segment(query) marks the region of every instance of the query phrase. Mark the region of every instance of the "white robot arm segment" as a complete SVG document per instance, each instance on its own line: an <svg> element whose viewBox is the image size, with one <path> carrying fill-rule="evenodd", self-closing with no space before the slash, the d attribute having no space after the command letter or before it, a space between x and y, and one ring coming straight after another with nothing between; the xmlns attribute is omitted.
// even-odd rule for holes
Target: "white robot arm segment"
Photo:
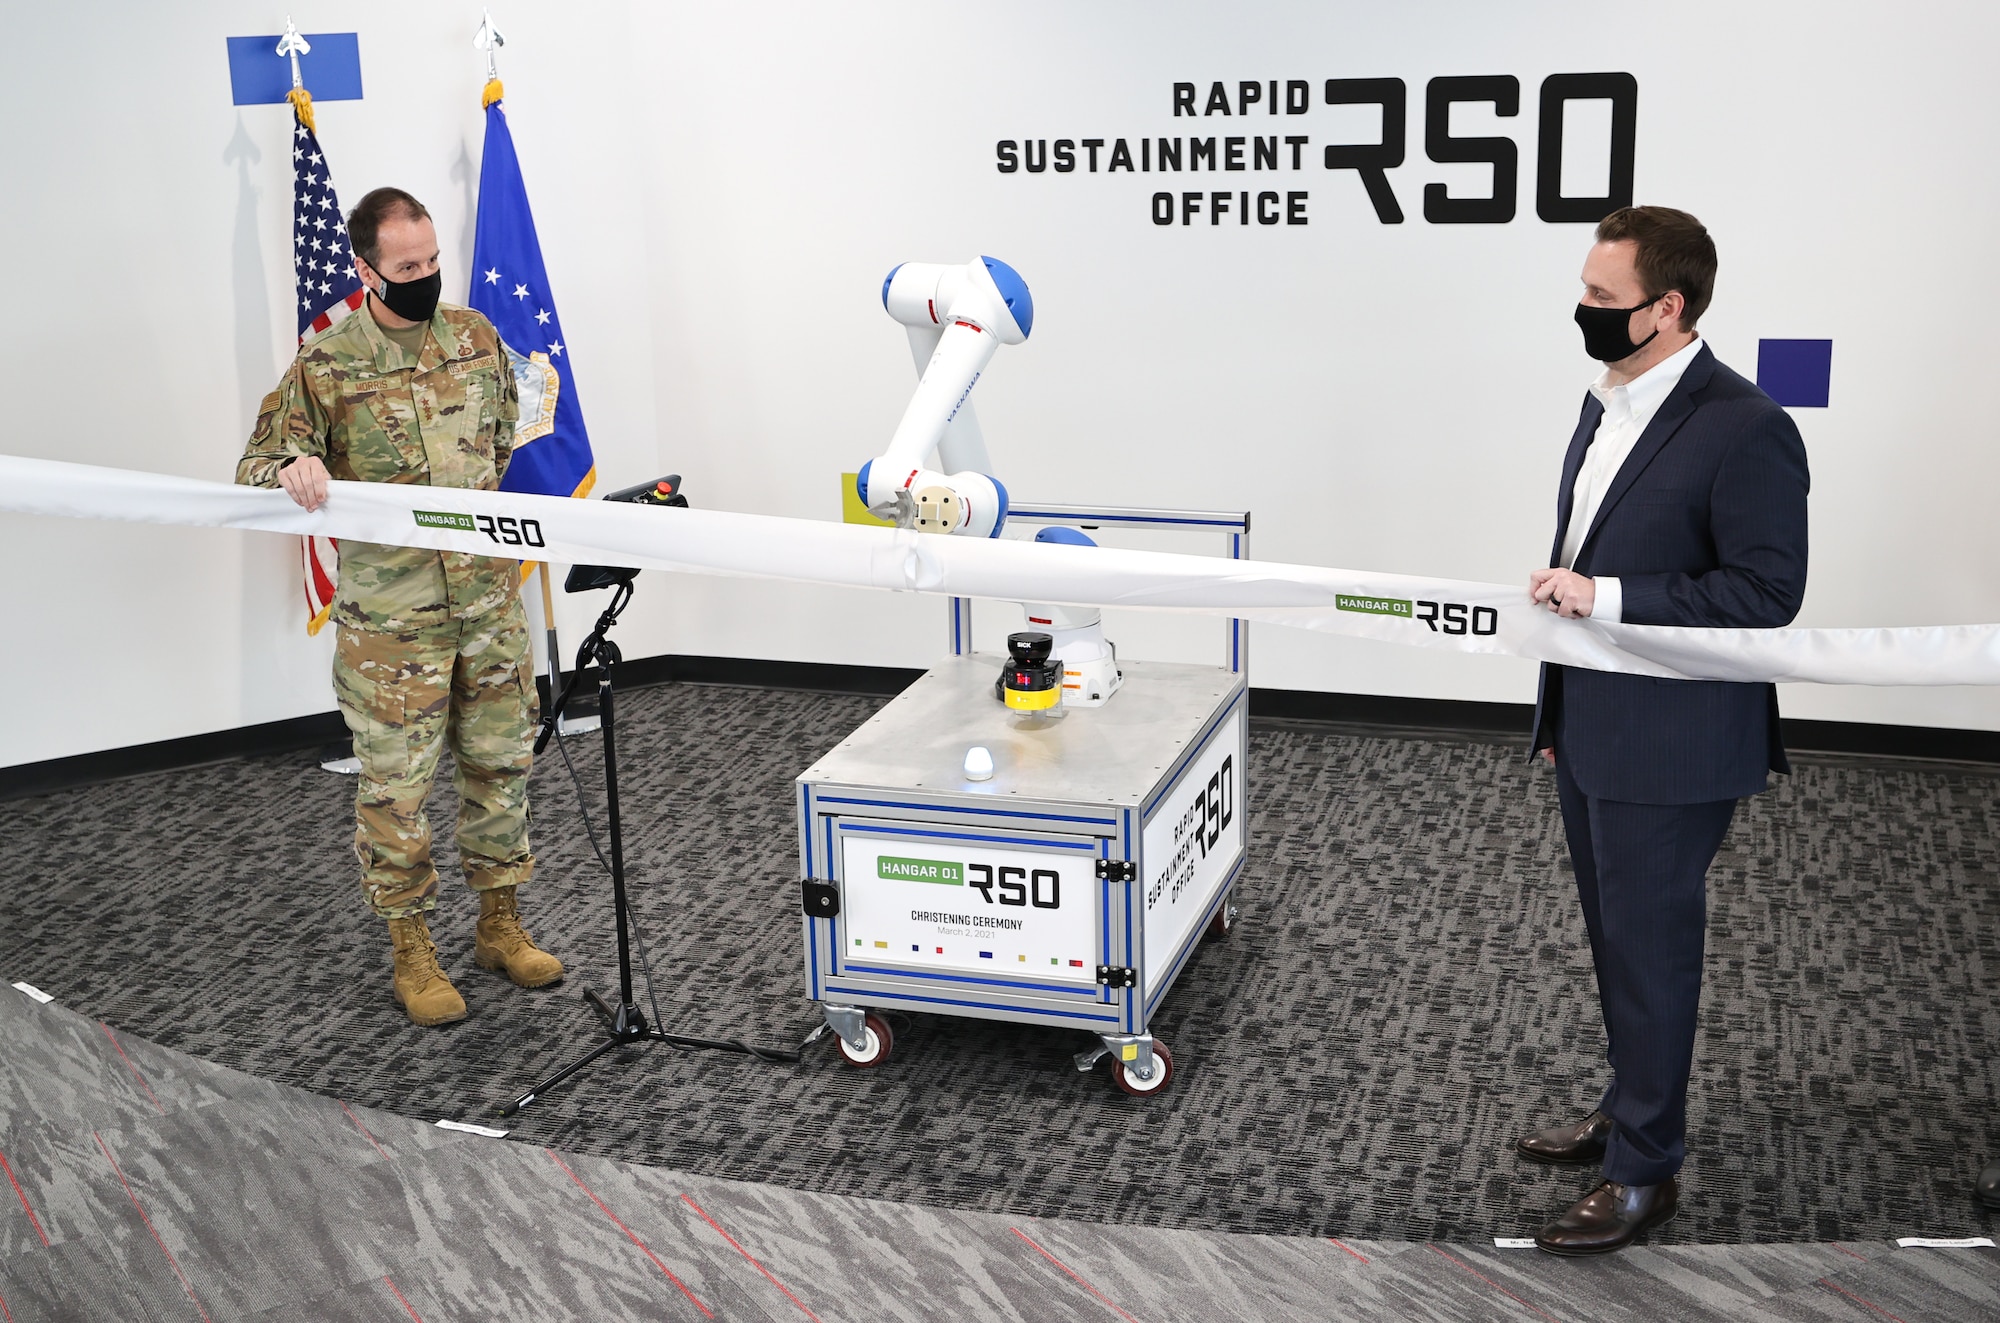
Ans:
<svg viewBox="0 0 2000 1323"><path fill-rule="evenodd" d="M1123 686L1115 646L1103 637L1101 610L1093 606L1023 603L1028 629L1049 633L1052 639L1051 655L1060 659L1063 665L1062 704L1083 707L1101 706ZM1076 529L1057 526L1039 530L1036 542L1095 547L1094 540Z"/></svg>
<svg viewBox="0 0 2000 1323"><path fill-rule="evenodd" d="M1003 344L1023 344L1031 331L1033 319L1032 301L1022 277L1005 263L982 256L962 265L906 263L894 269L884 283L883 304L890 316L905 326L939 330L960 317L993 332Z"/></svg>
<svg viewBox="0 0 2000 1323"><path fill-rule="evenodd" d="M862 469L860 497L871 511L923 531L991 536L997 533L1006 515L1006 490L982 470L987 466L984 444L970 411L969 393L1001 344L1023 344L1032 327L1033 305L1025 283L1007 264L981 257L961 266L909 263L892 270L882 289L885 309L908 328L914 354L930 351L917 388L886 450ZM931 467L934 463L967 465L963 471L946 474Z"/></svg>
<svg viewBox="0 0 2000 1323"><path fill-rule="evenodd" d="M984 256L962 265L905 263L891 271L881 290L885 310L906 328L920 382L885 452L863 466L856 478L861 502L876 514L918 531L977 536L997 536L1007 516L1007 491L989 475L992 467L970 401L971 391L1001 344L1023 344L1032 329L1033 305L1024 281L1007 265ZM1100 611L1094 607L1023 603L1030 631L1048 634L1062 669L1059 702L1070 706L1101 707L1123 684L1115 647L1104 639ZM1036 541L1094 546L1093 540L1077 529L1050 526L1039 531Z"/></svg>

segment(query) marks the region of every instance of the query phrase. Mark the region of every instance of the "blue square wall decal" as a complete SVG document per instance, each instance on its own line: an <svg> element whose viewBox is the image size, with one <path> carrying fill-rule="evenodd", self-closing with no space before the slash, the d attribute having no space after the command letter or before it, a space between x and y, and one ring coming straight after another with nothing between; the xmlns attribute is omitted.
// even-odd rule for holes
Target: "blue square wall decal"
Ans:
<svg viewBox="0 0 2000 1323"><path fill-rule="evenodd" d="M234 105L284 103L291 88L290 59L276 55L280 33L249 37L230 37L226 39ZM315 102L363 98L358 48L358 33L304 33L311 50L299 58L301 80Z"/></svg>
<svg viewBox="0 0 2000 1323"><path fill-rule="evenodd" d="M1829 402L1831 340L1779 339L1760 339L1756 379L1759 387L1781 406L1825 408Z"/></svg>

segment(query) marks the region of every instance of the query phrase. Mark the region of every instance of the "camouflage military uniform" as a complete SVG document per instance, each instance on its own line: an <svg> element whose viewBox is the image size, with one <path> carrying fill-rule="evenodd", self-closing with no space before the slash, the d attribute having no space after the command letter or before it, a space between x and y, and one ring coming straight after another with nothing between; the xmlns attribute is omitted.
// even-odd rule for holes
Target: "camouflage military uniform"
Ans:
<svg viewBox="0 0 2000 1323"><path fill-rule="evenodd" d="M451 744L461 805L456 838L469 884L476 890L516 886L532 873L525 818L536 700L516 561L344 540L331 619L339 631L332 679L361 766L355 845L368 901L382 918L394 919L434 909L437 880L424 804L443 747ZM518 394L506 354L492 325L477 311L440 304L414 365L364 308L304 345L277 389L264 399L236 481L276 487L280 467L294 457L319 456L334 479L496 489L511 455Z"/></svg>

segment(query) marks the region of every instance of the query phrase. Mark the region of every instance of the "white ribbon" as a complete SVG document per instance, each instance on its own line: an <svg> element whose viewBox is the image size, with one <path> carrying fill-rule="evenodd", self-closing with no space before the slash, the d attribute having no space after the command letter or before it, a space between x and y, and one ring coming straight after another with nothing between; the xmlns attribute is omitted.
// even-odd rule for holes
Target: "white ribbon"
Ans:
<svg viewBox="0 0 2000 1323"><path fill-rule="evenodd" d="M1621 625L1562 618L1529 601L1525 587L1152 552L953 537L787 518L399 484L333 482L324 507L309 514L280 491L86 465L0 456L0 511L302 534L568 564L598 564L971 597L1185 612L1238 618L1419 646L1529 658L1585 668L1671 678L1896 686L2000 684L2000 625L1754 630Z"/></svg>

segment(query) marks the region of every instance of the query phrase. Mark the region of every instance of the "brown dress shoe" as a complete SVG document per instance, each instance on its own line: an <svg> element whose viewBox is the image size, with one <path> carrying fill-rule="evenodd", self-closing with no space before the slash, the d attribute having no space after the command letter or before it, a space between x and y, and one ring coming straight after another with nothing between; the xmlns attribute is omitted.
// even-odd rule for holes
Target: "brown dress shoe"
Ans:
<svg viewBox="0 0 2000 1323"><path fill-rule="evenodd" d="M1515 1147L1520 1156L1538 1162L1550 1164L1581 1164L1601 1161L1614 1123L1601 1113L1595 1111L1582 1121L1573 1125L1542 1130L1518 1139Z"/></svg>
<svg viewBox="0 0 2000 1323"><path fill-rule="evenodd" d="M2000 1159L1988 1163L1981 1173L1975 1185L1975 1195L1986 1209L2000 1209Z"/></svg>
<svg viewBox="0 0 2000 1323"><path fill-rule="evenodd" d="M1673 1178L1656 1185L1624 1185L1606 1180L1543 1229L1534 1238L1541 1250L1564 1256L1586 1256L1613 1252L1631 1244L1643 1231L1672 1217L1678 1208L1678 1182Z"/></svg>

